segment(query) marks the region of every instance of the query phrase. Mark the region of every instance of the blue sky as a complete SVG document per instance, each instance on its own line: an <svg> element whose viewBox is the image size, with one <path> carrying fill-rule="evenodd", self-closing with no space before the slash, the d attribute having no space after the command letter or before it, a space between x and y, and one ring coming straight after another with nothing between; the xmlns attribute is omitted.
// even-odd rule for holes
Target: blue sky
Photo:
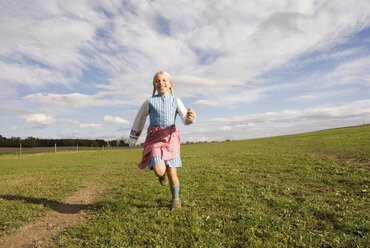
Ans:
<svg viewBox="0 0 370 248"><path fill-rule="evenodd" d="M97 138L104 139L127 138L137 111L142 103L152 92L152 77L157 71L164 70L172 74L175 95L182 99L186 107L192 107L197 113L198 119L194 125L185 127L178 120L178 126L182 135L182 141L207 141L231 139L235 140L297 133L315 130L370 123L370 5L367 0L299 1L135 1L71 1L63 0L6 1L2 0L0 7L0 134L6 137L75 138Z"/></svg>

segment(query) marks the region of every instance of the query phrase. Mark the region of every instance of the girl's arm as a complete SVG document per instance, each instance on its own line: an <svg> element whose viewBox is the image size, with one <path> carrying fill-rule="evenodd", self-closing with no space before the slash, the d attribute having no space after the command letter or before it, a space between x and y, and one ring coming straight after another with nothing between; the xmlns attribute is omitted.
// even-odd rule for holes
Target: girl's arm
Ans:
<svg viewBox="0 0 370 248"><path fill-rule="evenodd" d="M195 122L196 116L195 112L190 108L187 110L184 105L182 101L178 98L177 99L177 111L182 120L182 121L185 125L189 125Z"/></svg>
<svg viewBox="0 0 370 248"><path fill-rule="evenodd" d="M147 115L148 117L149 111L149 107L148 100L146 100L142 105L140 109L137 114L132 127L130 134L130 139L129 146L131 147L135 146L136 143L144 127L146 120Z"/></svg>

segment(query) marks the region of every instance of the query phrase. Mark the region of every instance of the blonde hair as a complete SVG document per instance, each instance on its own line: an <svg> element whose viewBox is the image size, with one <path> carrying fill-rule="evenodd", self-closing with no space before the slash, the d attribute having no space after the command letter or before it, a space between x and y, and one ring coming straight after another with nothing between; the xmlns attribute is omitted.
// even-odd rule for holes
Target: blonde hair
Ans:
<svg viewBox="0 0 370 248"><path fill-rule="evenodd" d="M170 74L164 71L160 71L158 72L154 75L153 82L153 92L152 96L156 95L155 94L156 89L155 88L155 84L157 76L161 74L165 75L169 80L170 82L170 90L172 95L174 96L172 87L173 85L172 79Z"/></svg>

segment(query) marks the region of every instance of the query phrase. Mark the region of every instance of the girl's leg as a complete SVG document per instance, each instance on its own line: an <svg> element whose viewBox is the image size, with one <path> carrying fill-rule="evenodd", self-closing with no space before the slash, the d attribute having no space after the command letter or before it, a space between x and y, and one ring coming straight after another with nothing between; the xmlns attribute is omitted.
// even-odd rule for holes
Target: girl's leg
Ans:
<svg viewBox="0 0 370 248"><path fill-rule="evenodd" d="M173 186L177 186L179 184L179 180L177 176L177 171L175 167L174 168L168 167L167 168L167 174L170 181L170 185Z"/></svg>
<svg viewBox="0 0 370 248"><path fill-rule="evenodd" d="M162 186L166 186L168 184L168 180L166 176L166 165L162 162L156 162L155 164L154 162L153 168L155 175L159 177L159 181Z"/></svg>
<svg viewBox="0 0 370 248"><path fill-rule="evenodd" d="M163 177L165 175L166 169L166 165L162 162L155 162L153 166L153 170L156 176L161 177Z"/></svg>
<svg viewBox="0 0 370 248"><path fill-rule="evenodd" d="M177 176L177 172L176 168L167 167L167 173L170 183L170 187L172 198L172 210L177 210L181 208L181 202L179 196L179 180Z"/></svg>

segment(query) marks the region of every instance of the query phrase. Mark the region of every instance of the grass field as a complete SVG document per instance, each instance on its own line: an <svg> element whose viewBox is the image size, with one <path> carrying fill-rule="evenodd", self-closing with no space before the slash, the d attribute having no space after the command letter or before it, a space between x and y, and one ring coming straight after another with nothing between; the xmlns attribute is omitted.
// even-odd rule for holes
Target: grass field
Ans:
<svg viewBox="0 0 370 248"><path fill-rule="evenodd" d="M180 192L183 208L175 213L170 210L170 188L161 186L150 170L138 170L137 165L141 157L141 149L98 151L78 151L0 156L0 237L15 231L17 227L51 211L52 207L82 186L85 180L93 180L107 190L93 206L89 220L64 231L56 240L59 247L139 247L146 246L169 247L369 247L369 189L370 125L336 129L309 133L261 139L189 145L182 146L181 151L183 166L178 172L180 183Z"/></svg>

